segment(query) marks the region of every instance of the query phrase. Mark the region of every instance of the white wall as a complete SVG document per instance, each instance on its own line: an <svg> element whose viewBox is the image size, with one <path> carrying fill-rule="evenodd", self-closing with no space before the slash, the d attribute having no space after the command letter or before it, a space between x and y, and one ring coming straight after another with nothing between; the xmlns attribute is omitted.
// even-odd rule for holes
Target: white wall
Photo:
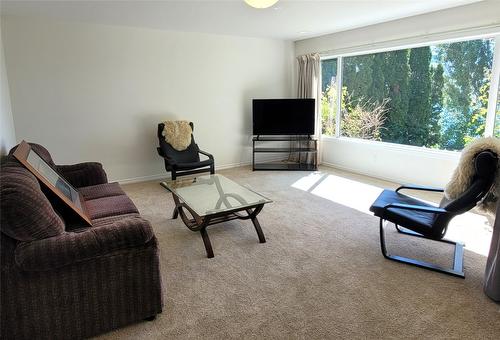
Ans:
<svg viewBox="0 0 500 340"><path fill-rule="evenodd" d="M10 100L9 86L5 64L4 51L1 35L1 28L0 30L0 100L0 155L5 155L16 142L15 133Z"/></svg>
<svg viewBox="0 0 500 340"><path fill-rule="evenodd" d="M156 131L157 123L167 119L185 119L195 123L195 138L201 148L214 154L217 167L236 165L251 161L251 99L255 97L286 97L291 95L291 74L293 58L293 43L283 41L192 33L168 32L148 29L50 21L6 17L3 21L5 51L17 138L38 142L46 146L58 164L85 161L101 161L112 180L143 179L165 174L162 161L156 153L157 140Z"/></svg>
<svg viewBox="0 0 500 340"><path fill-rule="evenodd" d="M295 42L295 55L301 55L307 53L318 52L323 54L340 55L400 46L404 44L418 44L446 39L452 39L463 36L484 33L500 32L500 1L490 0L469 5L352 30L299 41ZM404 183L412 183L424 185L444 186L458 162L459 152L434 151L422 148L409 147L386 143L376 143L344 138L328 138L323 138L322 158L324 163L347 170Z"/></svg>
<svg viewBox="0 0 500 340"><path fill-rule="evenodd" d="M325 138L323 142L323 164L346 170L403 184L416 184L443 187L448 181L458 162L458 153L426 149L422 149L418 151L411 147L386 143L375 143L363 140L344 138Z"/></svg>

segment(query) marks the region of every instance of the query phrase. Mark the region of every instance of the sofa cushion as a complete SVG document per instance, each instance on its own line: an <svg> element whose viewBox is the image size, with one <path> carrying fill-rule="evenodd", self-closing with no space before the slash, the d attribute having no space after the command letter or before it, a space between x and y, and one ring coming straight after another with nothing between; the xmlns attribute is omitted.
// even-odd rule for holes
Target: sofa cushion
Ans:
<svg viewBox="0 0 500 340"><path fill-rule="evenodd" d="M85 202L86 210L89 216L92 220L110 216L126 214L134 213L138 213L138 210L128 196L124 195L119 195L117 196L103 197L95 199L87 200Z"/></svg>
<svg viewBox="0 0 500 340"><path fill-rule="evenodd" d="M5 234L19 241L31 241L50 237L58 235L64 231L64 223L54 210L52 206L43 193L37 179L26 169L19 163L9 156L7 161L2 160L2 165L0 173L0 200L1 214L0 219L1 231Z"/></svg>
<svg viewBox="0 0 500 340"><path fill-rule="evenodd" d="M18 245L15 250L15 262L22 269L28 271L41 271L50 270L110 254L116 251L144 247L155 237L151 226L149 222L137 216L122 219L113 223L100 227L87 228L78 232L66 232L58 236L34 242L23 242Z"/></svg>
<svg viewBox="0 0 500 340"><path fill-rule="evenodd" d="M140 214L136 213L128 213L130 214L126 214L110 216L94 219L92 221L92 227L95 228L101 227L109 225L114 224L114 223L124 219L131 218L141 217Z"/></svg>
<svg viewBox="0 0 500 340"><path fill-rule="evenodd" d="M81 194L85 200L90 200L105 197L116 196L121 195L125 195L125 192L121 188L119 184L115 182L116 183L108 183L89 186L83 187L78 188L78 190Z"/></svg>

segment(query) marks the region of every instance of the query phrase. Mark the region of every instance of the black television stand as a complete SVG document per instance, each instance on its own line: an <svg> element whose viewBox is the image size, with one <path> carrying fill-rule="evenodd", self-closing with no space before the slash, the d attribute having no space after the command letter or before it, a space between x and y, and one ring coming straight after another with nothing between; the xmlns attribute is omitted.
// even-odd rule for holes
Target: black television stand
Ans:
<svg viewBox="0 0 500 340"><path fill-rule="evenodd" d="M317 170L317 139L313 138L309 135L266 136L258 135L252 138L253 143L252 160L252 168L254 171L263 170L292 170L313 171ZM256 154L281 154L279 153L288 154L283 160L263 161L256 160ZM278 142L288 142L287 147Z"/></svg>

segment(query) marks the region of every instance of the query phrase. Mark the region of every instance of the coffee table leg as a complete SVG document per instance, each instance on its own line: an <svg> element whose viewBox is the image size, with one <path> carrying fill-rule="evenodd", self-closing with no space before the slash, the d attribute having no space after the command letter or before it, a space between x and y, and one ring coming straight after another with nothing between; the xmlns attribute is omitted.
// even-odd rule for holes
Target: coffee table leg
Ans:
<svg viewBox="0 0 500 340"><path fill-rule="evenodd" d="M261 243L265 243L266 241L265 237L262 230L259 222L257 219L257 217L254 217L251 219L257 233L259 238L259 242Z"/></svg>
<svg viewBox="0 0 500 340"><path fill-rule="evenodd" d="M205 227L201 229L200 230L200 231L205 247L208 259L209 258L213 258L214 256L211 243L209 238Z"/></svg>

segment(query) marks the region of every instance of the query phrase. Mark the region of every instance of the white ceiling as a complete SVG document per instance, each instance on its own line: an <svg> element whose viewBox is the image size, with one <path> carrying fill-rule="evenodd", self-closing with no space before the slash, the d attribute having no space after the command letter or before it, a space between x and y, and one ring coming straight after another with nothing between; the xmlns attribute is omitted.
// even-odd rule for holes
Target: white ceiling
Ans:
<svg viewBox="0 0 500 340"><path fill-rule="evenodd" d="M73 21L152 28L175 31L199 32L292 40L297 40L392 20L472 3L482 0L334 0L313 1L281 0L270 9L253 9L246 5L243 0L230 0L220 1L198 0L170 1L172 0L154 1L139 0L131 1L9 1L1 0L2 15L42 17Z"/></svg>

